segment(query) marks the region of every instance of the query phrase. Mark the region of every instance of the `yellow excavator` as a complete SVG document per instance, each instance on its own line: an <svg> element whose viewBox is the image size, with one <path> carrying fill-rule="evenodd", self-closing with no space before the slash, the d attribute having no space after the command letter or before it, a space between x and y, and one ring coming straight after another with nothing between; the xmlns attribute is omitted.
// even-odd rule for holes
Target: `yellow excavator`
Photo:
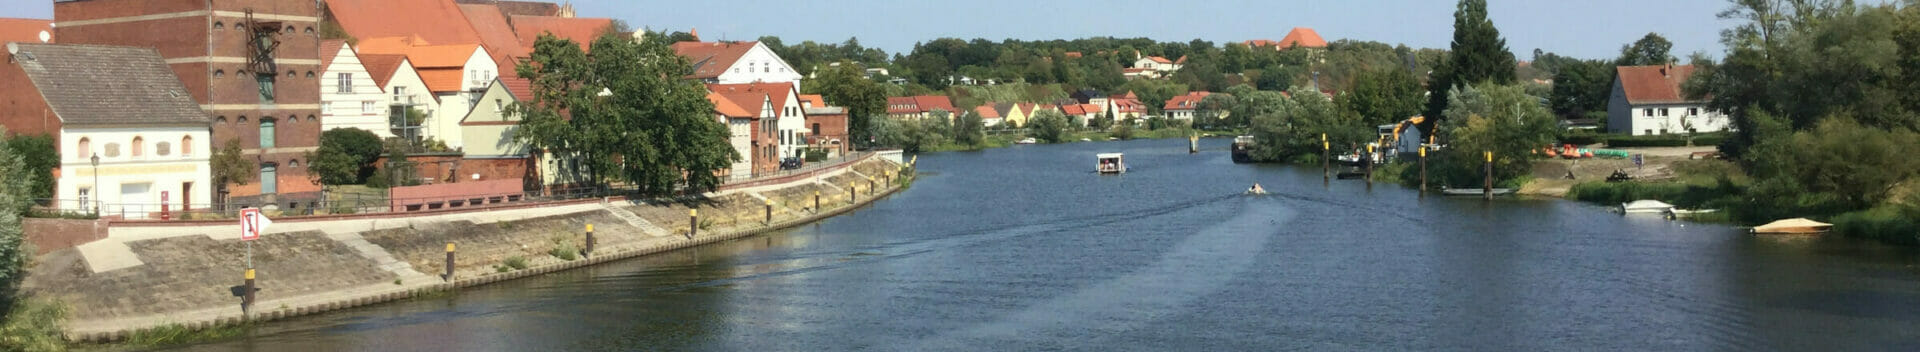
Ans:
<svg viewBox="0 0 1920 352"><path fill-rule="evenodd" d="M1379 140L1376 142L1378 146L1384 148L1395 147L1396 150L1401 138L1406 129L1425 122L1425 116L1415 116L1394 124L1390 133L1381 135ZM1382 132L1386 132L1383 125ZM1401 152L1409 152L1407 151L1398 151Z"/></svg>

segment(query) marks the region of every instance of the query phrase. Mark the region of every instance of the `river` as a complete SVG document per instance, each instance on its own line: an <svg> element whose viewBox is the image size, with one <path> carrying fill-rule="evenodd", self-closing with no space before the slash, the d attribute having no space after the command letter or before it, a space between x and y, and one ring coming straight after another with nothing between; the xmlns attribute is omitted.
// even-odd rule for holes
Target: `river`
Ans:
<svg viewBox="0 0 1920 352"><path fill-rule="evenodd" d="M1425 197L1402 186L1322 179L1319 168L1231 164L1224 139L1208 139L1199 155L1186 154L1184 139L1018 146L994 150L920 155L921 178L911 188L856 212L800 228L684 251L461 290L458 294L364 307L267 323L243 338L181 348L207 351L423 350L1227 350L1920 350L1920 256L1911 250L1840 238L1755 237L1737 228L1614 214L1599 206L1567 201ZM1091 174L1098 152L1124 152L1133 171L1116 177ZM1262 183L1273 196L1241 196L1251 182Z"/></svg>

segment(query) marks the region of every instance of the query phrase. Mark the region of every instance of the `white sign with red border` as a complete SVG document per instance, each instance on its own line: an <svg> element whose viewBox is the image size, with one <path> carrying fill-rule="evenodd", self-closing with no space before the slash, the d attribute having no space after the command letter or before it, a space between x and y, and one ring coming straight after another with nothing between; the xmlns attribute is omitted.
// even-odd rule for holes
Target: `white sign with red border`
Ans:
<svg viewBox="0 0 1920 352"><path fill-rule="evenodd" d="M241 239L245 241L257 240L260 236L272 222L271 220L266 217L256 208L247 208L241 210L239 214L241 233Z"/></svg>

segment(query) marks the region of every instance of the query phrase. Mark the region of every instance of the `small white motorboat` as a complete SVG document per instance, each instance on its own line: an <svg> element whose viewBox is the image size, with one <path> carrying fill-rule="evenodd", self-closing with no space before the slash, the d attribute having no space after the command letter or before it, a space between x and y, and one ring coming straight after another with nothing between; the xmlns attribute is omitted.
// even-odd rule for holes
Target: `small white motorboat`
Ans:
<svg viewBox="0 0 1920 352"><path fill-rule="evenodd" d="M1832 226L1831 224L1823 223L1810 220L1803 218L1795 218L1793 219L1780 220L1768 224L1752 228L1751 231L1756 234L1820 234L1828 232Z"/></svg>
<svg viewBox="0 0 1920 352"><path fill-rule="evenodd" d="M1654 200L1640 200L1621 204L1621 211L1624 213L1670 213L1676 207L1670 204Z"/></svg>
<svg viewBox="0 0 1920 352"><path fill-rule="evenodd" d="M1098 162L1096 172L1103 174L1119 174L1124 173L1129 169L1124 162L1124 155L1121 153L1103 153L1097 155Z"/></svg>
<svg viewBox="0 0 1920 352"><path fill-rule="evenodd" d="M1037 144L1037 139L1033 138L1024 138L1014 143L1019 144Z"/></svg>

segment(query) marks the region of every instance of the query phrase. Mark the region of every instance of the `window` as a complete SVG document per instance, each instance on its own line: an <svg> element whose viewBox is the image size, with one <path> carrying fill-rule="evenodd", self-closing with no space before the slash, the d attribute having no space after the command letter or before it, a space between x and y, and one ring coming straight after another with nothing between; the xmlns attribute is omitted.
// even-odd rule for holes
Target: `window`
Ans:
<svg viewBox="0 0 1920 352"><path fill-rule="evenodd" d="M404 103L404 98L402 98L406 96L406 87L402 86L397 86L392 88L394 101L396 103Z"/></svg>
<svg viewBox="0 0 1920 352"><path fill-rule="evenodd" d="M277 171L277 165L273 163L265 163L260 166L260 185L262 194L273 194L277 193L277 181L276 177Z"/></svg>
<svg viewBox="0 0 1920 352"><path fill-rule="evenodd" d="M1644 111L1644 116L1648 116L1649 117L1654 116L1653 109L1649 108L1645 109L1643 109Z"/></svg>
<svg viewBox="0 0 1920 352"><path fill-rule="evenodd" d="M291 70L287 71L286 75L289 79L297 77L296 76L296 72Z"/></svg>
<svg viewBox="0 0 1920 352"><path fill-rule="evenodd" d="M296 169L300 167L300 165L297 159L290 159L288 166L291 169Z"/></svg>
<svg viewBox="0 0 1920 352"><path fill-rule="evenodd" d="M328 102L321 104L322 112L324 114L332 114L334 102Z"/></svg>
<svg viewBox="0 0 1920 352"><path fill-rule="evenodd" d="M78 189L78 203L83 211L87 208L86 205L89 201L91 191L90 187L82 187Z"/></svg>
<svg viewBox="0 0 1920 352"><path fill-rule="evenodd" d="M222 116L219 116L213 121L217 124L226 124L228 121L226 117Z"/></svg>
<svg viewBox="0 0 1920 352"><path fill-rule="evenodd" d="M90 138L83 137L79 139L76 149L81 152L76 155L82 158L87 158L94 154L93 153L90 148L91 147Z"/></svg>
<svg viewBox="0 0 1920 352"><path fill-rule="evenodd" d="M374 114L377 110L377 101L362 101L361 114Z"/></svg>
<svg viewBox="0 0 1920 352"><path fill-rule="evenodd" d="M296 123L300 120L299 119L297 115L291 115L287 118L286 123L288 124L292 124Z"/></svg>
<svg viewBox="0 0 1920 352"><path fill-rule="evenodd" d="M212 29L217 30L221 30L225 28L224 24L221 22L216 21L213 25Z"/></svg>
<svg viewBox="0 0 1920 352"><path fill-rule="evenodd" d="M1668 130L1666 129L1662 129L1659 131L1661 135L1668 134Z"/></svg>
<svg viewBox="0 0 1920 352"><path fill-rule="evenodd" d="M214 77L217 78L223 78L225 73L224 74L224 70L216 70L214 73Z"/></svg>
<svg viewBox="0 0 1920 352"><path fill-rule="evenodd" d="M1652 129L1648 129L1644 131L1645 136L1646 135L1651 135L1653 134L1653 130Z"/></svg>
<svg viewBox="0 0 1920 352"><path fill-rule="evenodd" d="M305 78L311 79L315 77L315 73L312 71L308 71L306 72L305 73Z"/></svg>
<svg viewBox="0 0 1920 352"><path fill-rule="evenodd" d="M1690 116L1697 116L1698 114L1698 108L1688 108L1687 115Z"/></svg>
<svg viewBox="0 0 1920 352"><path fill-rule="evenodd" d="M259 126L259 148L265 149L268 148L273 148L275 145L275 121L269 118L261 118Z"/></svg>
<svg viewBox="0 0 1920 352"><path fill-rule="evenodd" d="M504 108L504 103L502 99L495 99L495 104L493 110L496 113L502 112Z"/></svg>
<svg viewBox="0 0 1920 352"><path fill-rule="evenodd" d="M192 156L192 144L193 138L190 136L183 136L180 145L180 156Z"/></svg>
<svg viewBox="0 0 1920 352"><path fill-rule="evenodd" d="M158 156L169 156L171 152L171 147L170 143L164 141L156 143L155 154Z"/></svg>
<svg viewBox="0 0 1920 352"><path fill-rule="evenodd" d="M307 117L307 121L312 122L317 122L317 119L315 115L308 115Z"/></svg>
<svg viewBox="0 0 1920 352"><path fill-rule="evenodd" d="M274 76L270 73L255 76L258 87L261 102L270 104L274 102Z"/></svg>
<svg viewBox="0 0 1920 352"><path fill-rule="evenodd" d="M118 157L120 154L119 148L119 144L115 143L108 143L105 147L105 157Z"/></svg>
<svg viewBox="0 0 1920 352"><path fill-rule="evenodd" d="M247 117L243 115L244 116L239 116L236 121L236 123L240 124L244 124L248 122L248 118Z"/></svg>
<svg viewBox="0 0 1920 352"><path fill-rule="evenodd" d="M1658 109L1657 111L1659 112L1659 116L1666 117L1664 116L1669 116L1669 111L1672 109Z"/></svg>
<svg viewBox="0 0 1920 352"><path fill-rule="evenodd" d="M144 138L137 136L133 140L130 149L130 153L132 157L139 157L143 156L144 146Z"/></svg>
<svg viewBox="0 0 1920 352"><path fill-rule="evenodd" d="M304 29L304 33L307 34L311 35L315 34L315 29L311 27L307 27Z"/></svg>

